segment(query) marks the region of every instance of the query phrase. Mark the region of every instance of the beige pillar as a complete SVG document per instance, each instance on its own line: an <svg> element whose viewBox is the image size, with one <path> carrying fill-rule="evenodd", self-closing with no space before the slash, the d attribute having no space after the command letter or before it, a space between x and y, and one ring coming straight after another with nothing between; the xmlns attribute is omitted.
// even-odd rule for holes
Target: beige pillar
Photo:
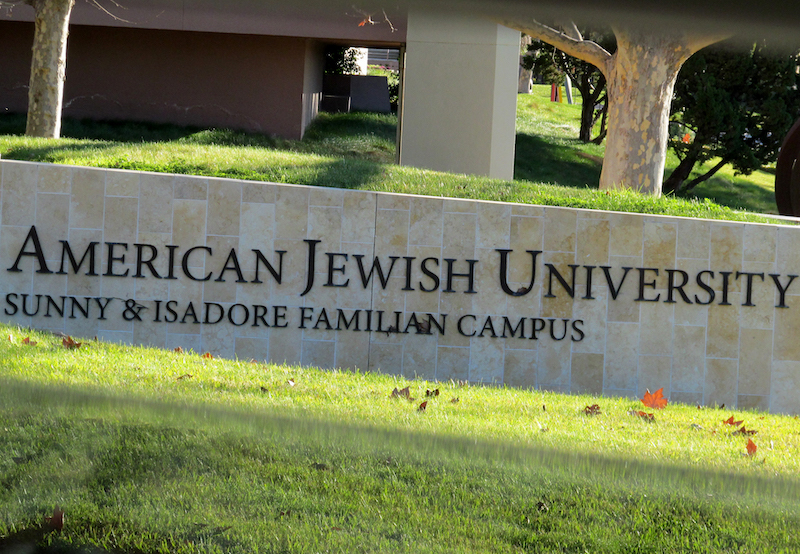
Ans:
<svg viewBox="0 0 800 554"><path fill-rule="evenodd" d="M441 13L422 11L411 11L408 16L408 24L400 140L400 164L452 172L483 175L504 179L513 179L516 103L520 34L490 21L453 12Z"/></svg>

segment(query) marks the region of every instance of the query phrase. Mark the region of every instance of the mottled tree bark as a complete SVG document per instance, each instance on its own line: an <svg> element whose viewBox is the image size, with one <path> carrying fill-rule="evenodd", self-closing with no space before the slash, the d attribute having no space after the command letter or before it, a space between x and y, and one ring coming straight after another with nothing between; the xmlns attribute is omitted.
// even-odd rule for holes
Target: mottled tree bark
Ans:
<svg viewBox="0 0 800 554"><path fill-rule="evenodd" d="M35 11L35 29L29 89L29 100L26 131L26 135L38 137L59 138L61 127L61 116L65 78L67 43L69 20L74 0L25 0Z"/></svg>
<svg viewBox="0 0 800 554"><path fill-rule="evenodd" d="M686 33L671 34L620 28L614 28L618 48L613 55L595 43L583 39L573 25L568 34L534 21L525 23L501 19L500 24L519 30L555 46L566 53L595 65L606 76L608 100L608 122L605 157L599 185L601 189L628 188L657 196L661 194L667 146L669 113L675 81L680 67L694 52L726 37L721 35L697 36Z"/></svg>

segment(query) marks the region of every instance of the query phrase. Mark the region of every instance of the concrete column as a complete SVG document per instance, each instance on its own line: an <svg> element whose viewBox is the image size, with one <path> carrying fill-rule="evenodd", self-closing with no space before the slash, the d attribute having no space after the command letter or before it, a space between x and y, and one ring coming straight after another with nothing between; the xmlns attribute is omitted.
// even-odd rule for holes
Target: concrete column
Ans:
<svg viewBox="0 0 800 554"><path fill-rule="evenodd" d="M498 25L488 20L450 12L409 11L400 130L400 164L451 172L482 175L504 179L513 179L516 105L520 33Z"/></svg>

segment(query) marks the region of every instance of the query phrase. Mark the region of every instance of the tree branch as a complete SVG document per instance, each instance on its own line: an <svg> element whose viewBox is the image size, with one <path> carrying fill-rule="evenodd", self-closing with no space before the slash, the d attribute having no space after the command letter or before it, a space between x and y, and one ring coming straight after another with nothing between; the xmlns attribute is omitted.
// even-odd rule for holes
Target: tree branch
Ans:
<svg viewBox="0 0 800 554"><path fill-rule="evenodd" d="M515 20L499 19L495 21L501 25L523 32L539 40L546 42L568 54L596 66L606 76L612 56L609 52L595 42L571 37L565 33L533 20L523 23ZM578 29L569 29L574 32ZM578 37L582 36L577 32Z"/></svg>

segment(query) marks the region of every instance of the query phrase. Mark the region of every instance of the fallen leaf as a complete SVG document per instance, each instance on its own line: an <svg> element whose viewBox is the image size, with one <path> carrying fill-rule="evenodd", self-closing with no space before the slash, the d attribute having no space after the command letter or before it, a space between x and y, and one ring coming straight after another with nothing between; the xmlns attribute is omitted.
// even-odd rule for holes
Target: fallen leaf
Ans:
<svg viewBox="0 0 800 554"><path fill-rule="evenodd" d="M421 334L430 334L430 326L431 326L429 321L422 321L418 323L418 333Z"/></svg>
<svg viewBox="0 0 800 554"><path fill-rule="evenodd" d="M188 374L184 374L176 378L176 380L182 380L186 379L193 378L193 376L194 375L186 373Z"/></svg>
<svg viewBox="0 0 800 554"><path fill-rule="evenodd" d="M213 355L209 352L205 352L201 357L201 358L208 359L213 359Z"/></svg>
<svg viewBox="0 0 800 554"><path fill-rule="evenodd" d="M54 530L61 531L64 525L64 513L60 507L56 506L53 512L52 516L45 517L45 520L49 527Z"/></svg>
<svg viewBox="0 0 800 554"><path fill-rule="evenodd" d="M8 336L8 340L12 343L16 343L15 342L13 335L9 334Z"/></svg>
<svg viewBox="0 0 800 554"><path fill-rule="evenodd" d="M431 390L426 389L426 397L435 397L439 396L440 392L438 388L437 389Z"/></svg>
<svg viewBox="0 0 800 554"><path fill-rule="evenodd" d="M417 411L424 412L426 411L427 404L427 401L423 401L419 406Z"/></svg>
<svg viewBox="0 0 800 554"><path fill-rule="evenodd" d="M654 393L650 393L649 389L647 389L645 394L641 401L645 406L650 408L657 409L663 409L667 405L668 401L667 399L663 397L663 386Z"/></svg>
<svg viewBox="0 0 800 554"><path fill-rule="evenodd" d="M587 405L584 409L584 414L588 415L593 416L597 415L601 413L601 409L599 405L597 404L590 405L592 406Z"/></svg>
<svg viewBox="0 0 800 554"><path fill-rule="evenodd" d="M408 386L399 390L395 387L391 393L391 397L401 397L409 399L410 397L410 387Z"/></svg>
<svg viewBox="0 0 800 554"><path fill-rule="evenodd" d="M287 385L291 386L289 387L294 387L296 384L293 378L289 378L287 381Z"/></svg>
<svg viewBox="0 0 800 554"><path fill-rule="evenodd" d="M321 471L327 471L330 467L326 464L322 463L313 463L312 466L315 469Z"/></svg>
<svg viewBox="0 0 800 554"><path fill-rule="evenodd" d="M654 414L652 413L647 413L643 411L633 410L632 410L627 413L630 415L640 417L648 421L654 421Z"/></svg>
<svg viewBox="0 0 800 554"><path fill-rule="evenodd" d="M753 435L757 434L757 431L753 429L747 430L744 425L742 427L733 433L733 435L745 435L743 436Z"/></svg>
<svg viewBox="0 0 800 554"><path fill-rule="evenodd" d="M461 402L460 401L460 399L458 397L454 397L449 401L454 404Z"/></svg>
<svg viewBox="0 0 800 554"><path fill-rule="evenodd" d="M34 346L38 344L37 341L31 341L29 337L25 337L21 342L23 344L27 345Z"/></svg>
<svg viewBox="0 0 800 554"><path fill-rule="evenodd" d="M734 416L732 416L728 419L723 421L723 424L725 424L738 427L738 426L743 424L743 420L738 421L734 421Z"/></svg>
<svg viewBox="0 0 800 554"><path fill-rule="evenodd" d="M542 406L542 410L545 411L546 411L546 406L544 403Z"/></svg>
<svg viewBox="0 0 800 554"><path fill-rule="evenodd" d="M62 347L69 349L75 349L80 348L82 343L75 341L71 336L67 336L62 339Z"/></svg>
<svg viewBox="0 0 800 554"><path fill-rule="evenodd" d="M173 349L175 350L172 350L176 353L183 353L183 351L182 347L179 346Z"/></svg>
<svg viewBox="0 0 800 554"><path fill-rule="evenodd" d="M262 393L266 393L268 392L268 388L267 388L263 386L261 386L260 389Z"/></svg>
<svg viewBox="0 0 800 554"><path fill-rule="evenodd" d="M753 439L748 439L748 442L746 446L747 454L748 456L752 456L756 453L757 449L757 445L751 440Z"/></svg>

